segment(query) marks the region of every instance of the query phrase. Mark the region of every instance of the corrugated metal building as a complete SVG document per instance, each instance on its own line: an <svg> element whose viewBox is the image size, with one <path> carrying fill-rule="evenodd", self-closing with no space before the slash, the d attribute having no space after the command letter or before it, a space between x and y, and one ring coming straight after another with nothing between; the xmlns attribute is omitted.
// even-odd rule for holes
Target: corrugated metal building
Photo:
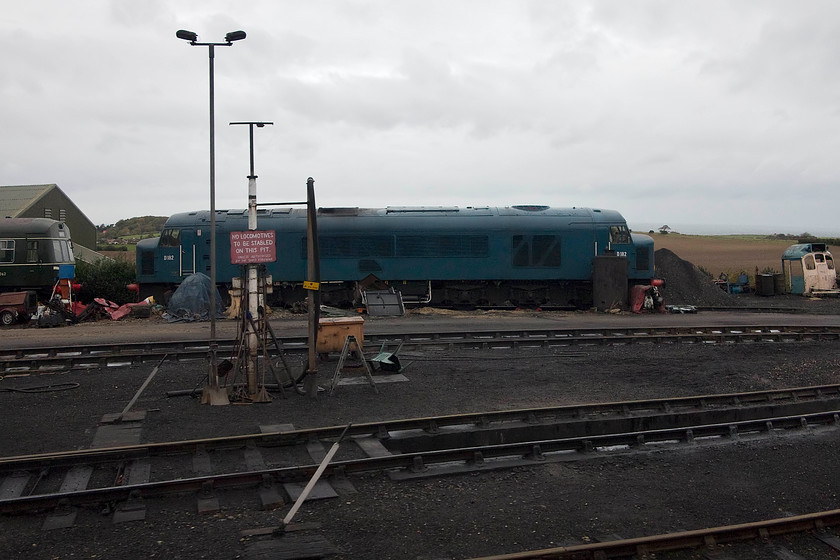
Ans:
<svg viewBox="0 0 840 560"><path fill-rule="evenodd" d="M24 185L0 186L0 217L21 218L48 218L64 222L69 227L74 245L79 245L92 250L96 250L96 227L59 187L55 184L43 184L41 185Z"/></svg>

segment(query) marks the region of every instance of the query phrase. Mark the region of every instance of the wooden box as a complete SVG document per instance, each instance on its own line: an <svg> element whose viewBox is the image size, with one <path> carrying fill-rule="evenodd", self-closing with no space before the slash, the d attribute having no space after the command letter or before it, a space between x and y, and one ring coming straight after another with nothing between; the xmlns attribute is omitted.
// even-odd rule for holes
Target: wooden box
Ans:
<svg viewBox="0 0 840 560"><path fill-rule="evenodd" d="M364 335L364 319L361 317L339 317L337 318L320 318L319 323L316 348L318 353L341 352L344 346L347 336L351 335L355 337L361 350L363 345Z"/></svg>

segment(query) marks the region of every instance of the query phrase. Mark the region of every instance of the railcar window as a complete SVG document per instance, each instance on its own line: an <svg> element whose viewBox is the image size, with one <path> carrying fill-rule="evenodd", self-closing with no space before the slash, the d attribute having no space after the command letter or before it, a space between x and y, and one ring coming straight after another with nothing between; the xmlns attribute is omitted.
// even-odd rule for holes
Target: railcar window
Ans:
<svg viewBox="0 0 840 560"><path fill-rule="evenodd" d="M828 269L833 270L835 267L833 262L833 258L829 255L825 255L825 261L827 265Z"/></svg>
<svg viewBox="0 0 840 560"><path fill-rule="evenodd" d="M0 240L0 262L5 263L14 263L15 240Z"/></svg>
<svg viewBox="0 0 840 560"><path fill-rule="evenodd" d="M26 256L27 262L39 262L38 252L39 242L36 240L28 240L26 243Z"/></svg>
<svg viewBox="0 0 840 560"><path fill-rule="evenodd" d="M447 235L439 236L431 235L419 236L398 236L396 240L396 256L401 257L478 257L483 258L488 256L489 248L488 236L453 235Z"/></svg>
<svg viewBox="0 0 840 560"><path fill-rule="evenodd" d="M631 242L631 238L629 230L626 226L622 225L615 225L609 227L610 237L610 242L618 244L627 244Z"/></svg>
<svg viewBox="0 0 840 560"><path fill-rule="evenodd" d="M72 253L66 240L53 240L53 251L56 262L68 263L73 262Z"/></svg>
<svg viewBox="0 0 840 560"><path fill-rule="evenodd" d="M823 263L824 261L824 255L820 254L815 254L814 256L817 263Z"/></svg>
<svg viewBox="0 0 840 560"><path fill-rule="evenodd" d="M814 270L816 267L815 260L813 255L806 255L804 258L805 268L808 270Z"/></svg>
<svg viewBox="0 0 840 560"><path fill-rule="evenodd" d="M513 267L561 267L561 244L559 236L549 235L537 235L531 236L517 235L512 237Z"/></svg>
<svg viewBox="0 0 840 560"><path fill-rule="evenodd" d="M160 246L169 247L180 247L180 230L176 229L166 229L162 231L160 241Z"/></svg>
<svg viewBox="0 0 840 560"><path fill-rule="evenodd" d="M53 255L56 262L66 262L66 257L62 253L62 248L61 244L59 240L53 240L52 245Z"/></svg>

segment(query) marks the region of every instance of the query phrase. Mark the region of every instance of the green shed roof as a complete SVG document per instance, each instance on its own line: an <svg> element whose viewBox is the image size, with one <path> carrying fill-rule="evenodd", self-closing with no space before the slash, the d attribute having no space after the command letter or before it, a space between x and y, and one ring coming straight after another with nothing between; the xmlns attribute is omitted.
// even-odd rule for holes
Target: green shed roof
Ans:
<svg viewBox="0 0 840 560"><path fill-rule="evenodd" d="M50 190L58 188L56 184L44 184L42 185L22 185L0 186L0 217L17 217L25 210Z"/></svg>

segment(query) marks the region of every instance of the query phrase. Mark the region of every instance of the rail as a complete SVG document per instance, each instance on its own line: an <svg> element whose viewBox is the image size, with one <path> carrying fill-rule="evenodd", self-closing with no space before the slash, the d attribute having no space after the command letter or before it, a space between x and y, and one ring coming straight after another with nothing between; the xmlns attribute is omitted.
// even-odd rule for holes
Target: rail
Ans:
<svg viewBox="0 0 840 560"><path fill-rule="evenodd" d="M403 349L434 347L448 349L513 349L539 347L545 348L640 343L713 343L774 342L812 340L840 340L840 326L767 326L755 325L731 327L693 327L689 326L550 329L484 330L461 332L430 332L395 334L366 334L364 342L369 346L386 345L402 345ZM177 341L97 344L84 346L28 347L0 350L0 373L80 368L108 367L158 361L165 357L169 361L205 359L209 350L209 342L202 340L182 340ZM308 350L306 336L282 338L280 343L287 354L305 354ZM234 339L218 340L218 353L233 352L236 343Z"/></svg>
<svg viewBox="0 0 840 560"><path fill-rule="evenodd" d="M495 424L516 422L521 433L519 441L479 444L481 438L462 440L466 445L446 447L436 443L432 449L402 452L393 448L379 455L334 462L327 467L326 476L387 471L396 479L435 475L456 468L479 470L568 459L570 453L579 457L628 450L661 449L663 445L716 443L823 426L836 426L840 421L840 385L828 385L784 390L586 405L447 416L354 425L347 434L356 438L374 436L382 440L400 432L415 430L443 434L447 427L467 425L477 432L487 431L489 421ZM61 472L63 468L85 465L119 464L161 456L169 463L173 454L191 451L205 453L210 449L236 449L264 445L292 444L303 445L315 439L336 439L346 427L334 427L177 442L171 442L5 458L0 461L0 469L11 477L23 472L42 473ZM60 504L85 505L196 490L211 486L216 489L263 484L270 482L300 482L309 478L319 465L306 464L186 477L65 492L25 495L0 499L0 513L17 513L56 507ZM539 426L560 421L584 423L581 436L540 438ZM611 424L603 420L608 414L619 420ZM676 414L677 410L693 410L695 414ZM722 409L730 409L730 413L720 421ZM631 422L619 421L630 414Z"/></svg>

